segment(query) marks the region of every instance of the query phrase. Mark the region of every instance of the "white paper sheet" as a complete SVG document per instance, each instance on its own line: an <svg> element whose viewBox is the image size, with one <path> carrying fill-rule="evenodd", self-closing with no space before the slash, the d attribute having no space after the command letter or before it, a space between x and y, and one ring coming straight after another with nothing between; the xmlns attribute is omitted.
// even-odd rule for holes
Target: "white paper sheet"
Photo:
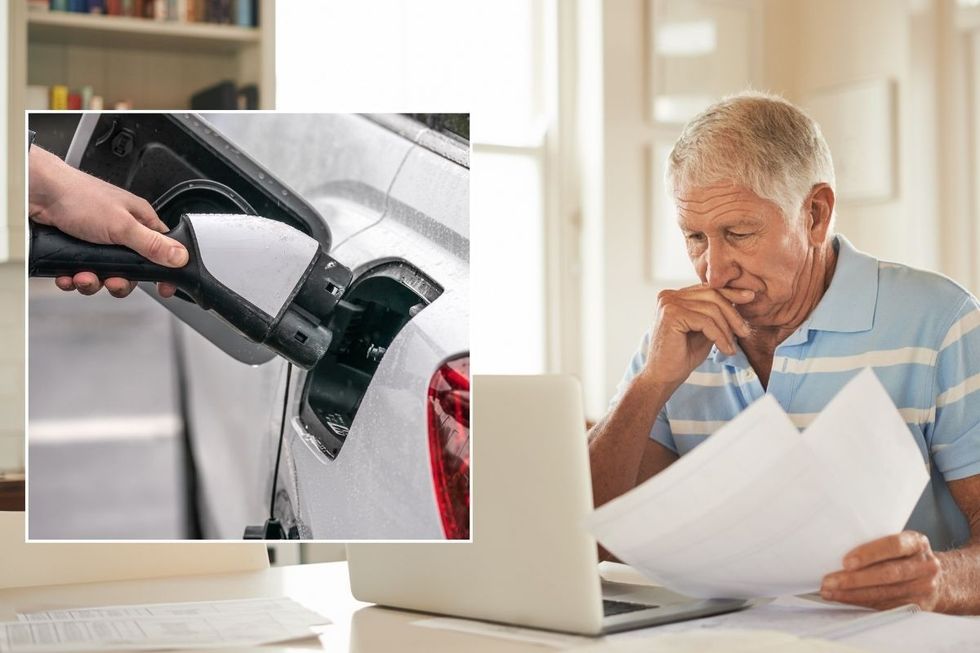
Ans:
<svg viewBox="0 0 980 653"><path fill-rule="evenodd" d="M849 635L838 640L873 653L980 653L980 618L957 616L920 612L904 619Z"/></svg>
<svg viewBox="0 0 980 653"><path fill-rule="evenodd" d="M850 381L801 436L774 398L766 396L654 478L595 511L586 522L589 529L608 550L655 581L692 597L743 598L797 594L816 590L825 574L840 568L843 555L855 546L902 529L929 478L923 459L896 408L873 372L867 368Z"/></svg>
<svg viewBox="0 0 980 653"><path fill-rule="evenodd" d="M157 617L186 617L236 615L269 612L313 625L327 623L324 617L304 607L288 597L240 599L211 601L123 605L41 611L18 613L17 617L18 621L59 621Z"/></svg>
<svg viewBox="0 0 980 653"><path fill-rule="evenodd" d="M657 631L644 631L647 636L643 638L623 639L619 638L602 640L587 646L574 649L576 653L859 653L868 653L845 643L811 639L803 639L776 631L754 630L747 631L737 630L696 631L664 634Z"/></svg>
<svg viewBox="0 0 980 653"><path fill-rule="evenodd" d="M18 615L19 621L0 623L0 653L36 653L93 650L137 650L203 648L237 646L249 646L307 638L315 635L310 626L331 623L328 619L287 598L271 599L117 606L38 612Z"/></svg>
<svg viewBox="0 0 980 653"><path fill-rule="evenodd" d="M800 637L817 638L827 638L829 633L838 632L843 633L860 628L869 628L890 622L894 618L906 618L913 612L907 607L890 612L880 612L864 608L839 604L825 603L789 596L779 598L741 611L659 626L656 633L673 633L694 631L739 630L762 630L777 631ZM615 636L624 638L649 636L653 631L632 631Z"/></svg>

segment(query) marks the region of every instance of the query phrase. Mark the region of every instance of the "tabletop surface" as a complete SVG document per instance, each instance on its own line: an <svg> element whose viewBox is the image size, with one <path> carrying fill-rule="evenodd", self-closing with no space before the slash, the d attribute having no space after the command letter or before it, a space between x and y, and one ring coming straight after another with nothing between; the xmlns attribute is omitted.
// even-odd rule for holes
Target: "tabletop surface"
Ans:
<svg viewBox="0 0 980 653"><path fill-rule="evenodd" d="M447 650L488 651L535 651L548 650L531 643L452 631L420 627L413 624L432 615L387 609L360 602L351 596L346 561L278 567L259 571L217 575L8 589L0 590L0 621L13 621L17 612L76 607L165 602L192 601L288 596L329 618L333 624L316 628L320 638L250 649L264 652L325 650L336 651L424 651Z"/></svg>
<svg viewBox="0 0 980 653"><path fill-rule="evenodd" d="M442 618L435 615L384 608L358 601L351 595L346 561L270 568L257 571L221 574L8 589L0 590L0 621L14 621L18 612L113 605L237 599L289 597L328 618L332 624L315 627L318 636L286 644L261 646L249 650L266 652L293 651L424 651L539 651L553 650L590 644L602 640L514 628L517 637L530 635L530 639L515 639L513 631L505 638L491 633L504 627L474 622L456 621L477 632L420 626L418 622ZM617 582L630 582L631 577L609 578L617 570L599 569L605 579ZM208 649L208 651L244 650L240 648ZM634 631L634 635L642 636L642 631Z"/></svg>

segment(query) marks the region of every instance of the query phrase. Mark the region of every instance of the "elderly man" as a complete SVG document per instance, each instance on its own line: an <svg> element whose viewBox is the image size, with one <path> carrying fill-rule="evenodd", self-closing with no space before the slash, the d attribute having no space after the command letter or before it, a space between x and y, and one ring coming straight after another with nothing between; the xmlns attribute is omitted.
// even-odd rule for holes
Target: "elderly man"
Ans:
<svg viewBox="0 0 980 653"><path fill-rule="evenodd" d="M688 124L669 155L667 177L690 258L702 284L660 293L654 322L632 360L607 415L590 433L590 455L596 506L606 502L661 471L767 392L801 425L805 426L852 376L871 366L899 409L930 468L931 480L903 532L861 545L844 556L841 569L824 577L820 594L827 599L883 609L907 603L949 613L980 613L980 380L980 303L964 289L943 276L876 259L855 249L843 236L834 233L834 175L830 153L817 125L794 106L778 97L745 93L713 105Z"/></svg>

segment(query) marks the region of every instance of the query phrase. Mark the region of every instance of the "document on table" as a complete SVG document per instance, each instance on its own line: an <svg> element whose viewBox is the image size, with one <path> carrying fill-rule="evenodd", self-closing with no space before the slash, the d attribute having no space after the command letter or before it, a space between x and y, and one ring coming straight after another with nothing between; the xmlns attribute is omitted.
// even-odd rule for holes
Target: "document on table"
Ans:
<svg viewBox="0 0 980 653"><path fill-rule="evenodd" d="M660 626L654 631L648 630L634 631L617 635L622 638L636 637L643 638L654 634L696 631L731 630L764 630L777 631L798 637L815 638L838 638L837 635L862 630L911 616L918 610L912 606L904 606L891 611L882 612L859 607L787 596L759 604L745 610Z"/></svg>
<svg viewBox="0 0 980 653"><path fill-rule="evenodd" d="M573 649L573 653L869 653L864 650L844 643L815 639L806 639L776 631L758 630L736 630L720 629L711 631L688 631L677 633L659 634L645 638L604 638L582 647Z"/></svg>
<svg viewBox="0 0 980 653"><path fill-rule="evenodd" d="M665 645L668 641L708 643L707 639L694 639L694 635L717 638L719 651L802 651L817 643L840 645L869 653L980 653L980 618L923 612L912 604L885 611L877 611L840 604L826 603L790 596L777 599L742 611L613 635L612 639L617 643L616 651L674 651ZM777 632L794 639L768 649L763 639L755 640L752 634ZM726 641L730 633L745 633L744 638ZM690 650L708 650L691 646ZM678 637L670 641L665 637Z"/></svg>
<svg viewBox="0 0 980 653"><path fill-rule="evenodd" d="M905 619L897 620L885 626L866 629L839 637L831 638L860 648L871 653L980 653L980 618L974 617L956 616L926 612L919 612Z"/></svg>
<svg viewBox="0 0 980 653"><path fill-rule="evenodd" d="M590 514L586 526L609 551L656 582L693 597L744 598L805 593L818 589L822 576L841 567L843 555L859 544L901 531L929 479L924 459L892 401L872 370L866 369L853 377L801 435L774 398L765 396L658 475Z"/></svg>
<svg viewBox="0 0 980 653"><path fill-rule="evenodd" d="M246 646L300 639L314 636L311 626L331 623L328 619L286 597L273 599L257 599L99 607L57 610L19 614L16 622L0 623L0 652L29 653L94 650L135 650Z"/></svg>

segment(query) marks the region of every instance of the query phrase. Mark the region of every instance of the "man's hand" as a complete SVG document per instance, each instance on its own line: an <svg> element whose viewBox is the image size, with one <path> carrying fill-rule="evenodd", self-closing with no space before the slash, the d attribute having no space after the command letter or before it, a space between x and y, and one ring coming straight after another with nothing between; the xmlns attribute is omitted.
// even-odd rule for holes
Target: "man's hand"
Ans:
<svg viewBox="0 0 980 653"><path fill-rule="evenodd" d="M824 576L820 595L824 599L882 610L913 603L925 610L940 610L944 584L942 567L926 536L916 531L905 531L896 535L888 536L862 545L847 553L843 561L844 569Z"/></svg>
<svg viewBox="0 0 980 653"><path fill-rule="evenodd" d="M713 289L701 284L678 290L664 290L658 296L657 318L652 331L647 360L648 375L657 382L669 385L682 383L707 356L713 343L725 354L733 355L736 351L735 346L737 337L747 337L751 332L750 326L735 309L734 304L750 303L755 297L753 290Z"/></svg>
<svg viewBox="0 0 980 653"><path fill-rule="evenodd" d="M182 244L162 234L169 230L146 200L69 166L56 156L36 146L31 146L29 158L29 216L36 222L52 226L67 234L92 243L123 245L154 262L169 267L181 267L187 263L188 253ZM103 286L96 275L90 272L81 272L71 277L58 277L55 284L64 291L77 290L86 296L97 292ZM115 297L126 297L135 287L135 282L119 278L105 279L105 287ZM172 296L177 288L172 284L159 284L159 293L165 297Z"/></svg>

